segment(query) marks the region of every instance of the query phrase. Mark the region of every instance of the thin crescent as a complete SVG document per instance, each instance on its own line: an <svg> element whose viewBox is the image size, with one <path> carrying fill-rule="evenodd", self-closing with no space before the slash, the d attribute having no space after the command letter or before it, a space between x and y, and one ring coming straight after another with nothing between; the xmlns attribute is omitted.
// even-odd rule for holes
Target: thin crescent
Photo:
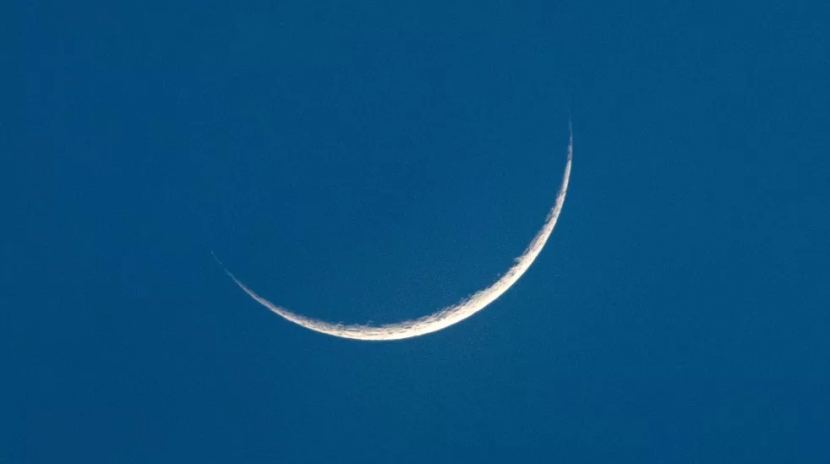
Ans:
<svg viewBox="0 0 830 464"><path fill-rule="evenodd" d="M244 284L217 260L227 274L242 290L259 303L285 319L308 329L336 337L368 341L384 341L404 339L420 336L444 329L468 318L486 307L513 286L537 258L552 232L562 209L565 199L571 170L573 151L573 136L572 131L569 138L568 157L561 186L554 205L548 214L545 223L522 255L515 259L515 265L493 284L454 305L442 309L434 313L417 319L377 326L353 324L349 325L331 323L299 315L274 304L260 296Z"/></svg>

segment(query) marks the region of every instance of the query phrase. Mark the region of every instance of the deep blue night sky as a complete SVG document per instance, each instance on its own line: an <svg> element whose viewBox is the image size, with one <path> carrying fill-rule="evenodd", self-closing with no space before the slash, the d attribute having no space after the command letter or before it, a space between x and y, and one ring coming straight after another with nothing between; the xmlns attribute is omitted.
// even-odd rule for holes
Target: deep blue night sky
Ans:
<svg viewBox="0 0 830 464"><path fill-rule="evenodd" d="M827 5L803 3L579 2L245 2L9 2L0 8L0 262L0 463L307 462L830 463L830 213L830 40ZM564 212L544 252L517 285L483 312L442 332L395 343L365 343L327 337L290 324L261 307L236 288L210 256L211 250L261 295L304 315L351 323L390 322L423 316L492 283L522 253L552 205L565 166L569 117L575 129L574 167Z"/></svg>

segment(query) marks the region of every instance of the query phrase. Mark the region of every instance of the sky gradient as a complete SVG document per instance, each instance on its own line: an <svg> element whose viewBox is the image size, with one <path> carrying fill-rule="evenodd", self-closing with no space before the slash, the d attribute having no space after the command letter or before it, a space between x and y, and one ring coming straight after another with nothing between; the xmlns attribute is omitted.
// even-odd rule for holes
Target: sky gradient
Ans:
<svg viewBox="0 0 830 464"><path fill-rule="evenodd" d="M513 6L500 2L183 2L8 2L0 7L2 45L0 287L0 462L239 462L368 462L765 463L830 461L830 289L827 284L830 172L830 55L825 6L793 3L531 2ZM225 274L210 251L262 296L308 316L336 322L380 324L424 316L496 281L534 237L556 197L567 155L569 118L573 122L574 162L566 204L555 230L536 262L515 286L480 313L448 329L411 340L370 344L324 336L289 323L252 301Z"/></svg>

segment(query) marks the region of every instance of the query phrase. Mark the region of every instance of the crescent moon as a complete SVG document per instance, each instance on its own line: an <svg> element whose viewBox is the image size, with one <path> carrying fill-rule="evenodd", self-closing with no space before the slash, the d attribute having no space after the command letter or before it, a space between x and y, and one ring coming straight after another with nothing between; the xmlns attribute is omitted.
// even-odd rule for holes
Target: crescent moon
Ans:
<svg viewBox="0 0 830 464"><path fill-rule="evenodd" d="M236 277L214 256L227 274L243 291L260 304L287 320L310 330L341 338L369 341L389 341L417 337L444 329L465 320L483 309L507 291L529 268L538 256L549 238L556 224L565 200L571 171L573 151L573 135L572 130L569 137L568 156L562 183L554 204L547 216L544 224L521 256L516 258L514 266L489 287L479 291L458 303L421 318L383 325L336 324L303 316L276 305L257 294Z"/></svg>

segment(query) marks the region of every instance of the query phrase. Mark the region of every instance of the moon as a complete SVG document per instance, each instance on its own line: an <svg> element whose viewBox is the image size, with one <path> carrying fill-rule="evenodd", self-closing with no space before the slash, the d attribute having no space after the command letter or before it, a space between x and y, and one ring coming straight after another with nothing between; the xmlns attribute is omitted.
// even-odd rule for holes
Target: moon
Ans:
<svg viewBox="0 0 830 464"><path fill-rule="evenodd" d="M303 316L276 305L256 293L236 277L216 258L228 276L248 295L259 303L283 318L307 329L336 337L367 341L389 341L417 337L444 329L462 321L482 310L512 287L529 268L541 252L556 225L566 197L571 169L573 153L573 135L572 130L569 137L568 156L562 183L556 197L555 203L548 214L542 227L521 256L515 259L515 264L492 285L475 293L456 304L439 310L421 318L383 325L338 324Z"/></svg>

